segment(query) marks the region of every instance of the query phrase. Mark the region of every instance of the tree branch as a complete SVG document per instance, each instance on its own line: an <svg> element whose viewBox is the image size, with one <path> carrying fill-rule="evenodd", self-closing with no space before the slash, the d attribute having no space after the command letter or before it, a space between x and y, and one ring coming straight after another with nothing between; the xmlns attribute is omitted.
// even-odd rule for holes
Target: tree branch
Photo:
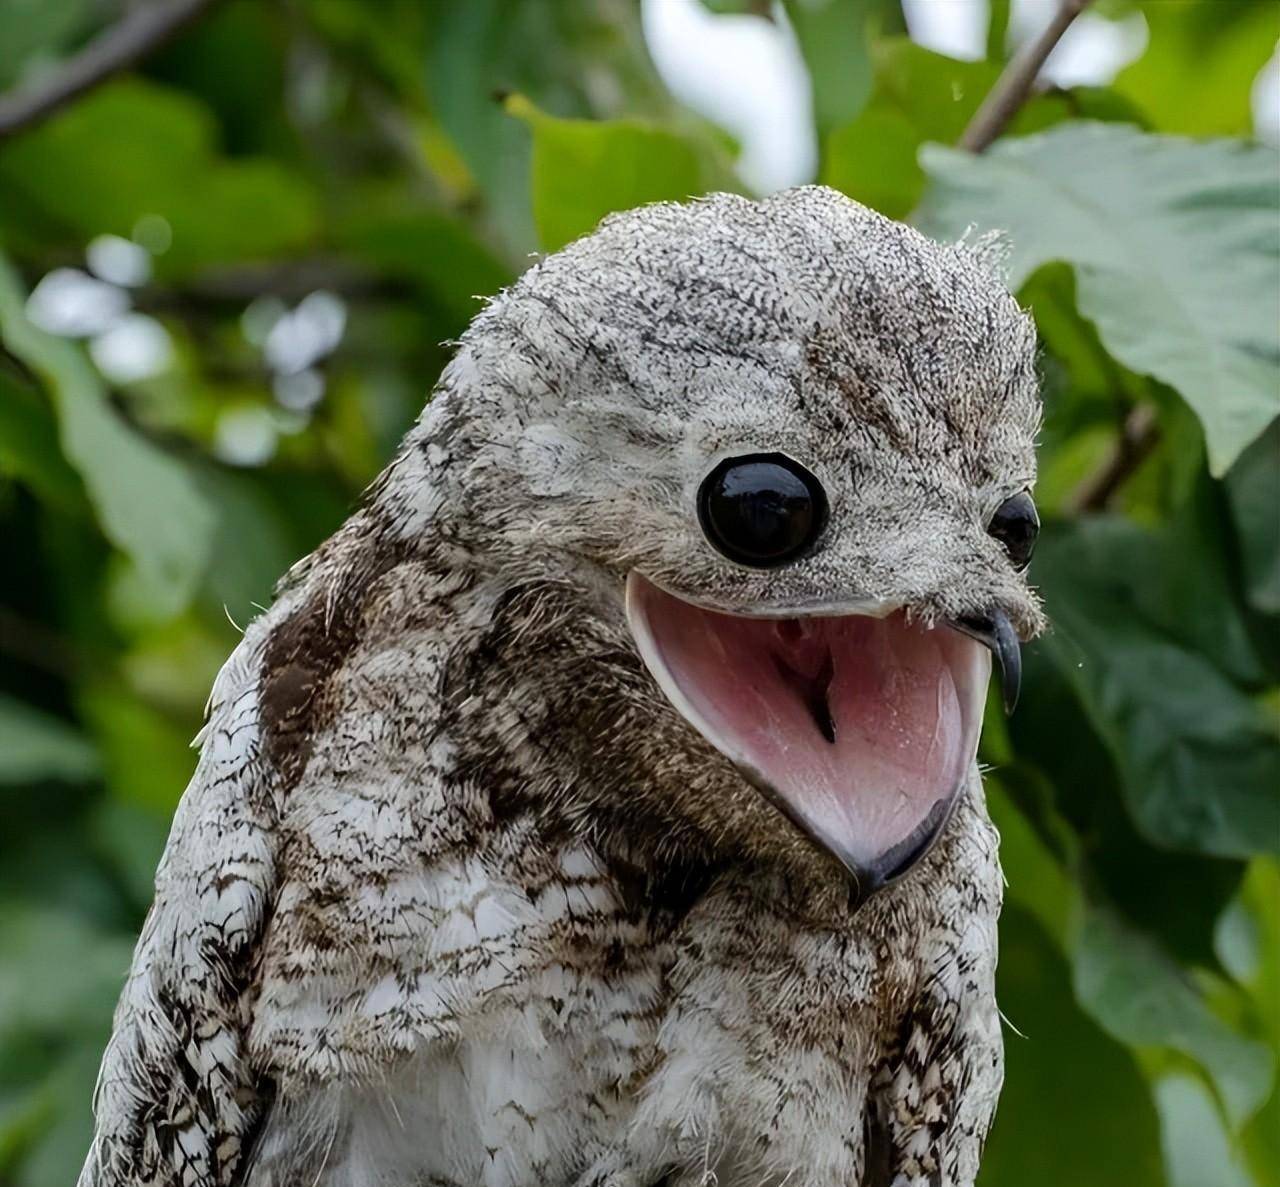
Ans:
<svg viewBox="0 0 1280 1187"><path fill-rule="evenodd" d="M1095 472L1087 476L1064 501L1063 510L1071 516L1104 510L1117 490L1149 456L1159 441L1160 433L1154 404L1136 405L1128 414L1123 424L1120 437L1109 456Z"/></svg>
<svg viewBox="0 0 1280 1187"><path fill-rule="evenodd" d="M1059 0L1059 5L1048 25L1039 36L1023 44L1007 65L960 137L959 147L979 155L998 138L1025 103L1043 66L1070 26L1092 0ZM1110 454L1096 472L1087 476L1065 500L1063 509L1069 516L1103 510L1119 488L1146 459L1158 444L1160 433L1154 405L1142 404L1133 408L1126 417L1119 439Z"/></svg>
<svg viewBox="0 0 1280 1187"><path fill-rule="evenodd" d="M1091 0L1060 0L1059 6L1048 26L1038 37L1023 44L1010 61L961 136L958 146L974 153L981 153L1001 134L1026 101L1041 69L1055 47L1076 18L1089 4Z"/></svg>
<svg viewBox="0 0 1280 1187"><path fill-rule="evenodd" d="M147 286L137 293L137 302L140 308L156 309L227 305L242 306L258 297L270 295L289 300L296 300L318 289L332 290L348 300L375 299L405 299L412 291L412 285L380 275L375 271L336 257L315 256L294 261L226 265L209 269L193 279L179 285Z"/></svg>
<svg viewBox="0 0 1280 1187"><path fill-rule="evenodd" d="M46 77L0 96L0 140L36 126L72 100L145 57L215 4L219 0L152 0L134 8Z"/></svg>

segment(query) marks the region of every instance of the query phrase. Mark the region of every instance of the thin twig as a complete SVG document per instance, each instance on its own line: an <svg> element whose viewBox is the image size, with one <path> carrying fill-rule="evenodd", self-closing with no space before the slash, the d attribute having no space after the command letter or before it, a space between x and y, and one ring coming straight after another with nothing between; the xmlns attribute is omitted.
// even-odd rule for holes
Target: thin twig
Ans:
<svg viewBox="0 0 1280 1187"><path fill-rule="evenodd" d="M35 126L53 114L70 101L142 59L215 4L217 0L154 0L131 9L118 23L109 27L81 50L44 78L0 96L0 140Z"/></svg>
<svg viewBox="0 0 1280 1187"><path fill-rule="evenodd" d="M1091 0L1060 0L1059 6L1049 24L1038 37L1023 44L1008 64L961 136L958 146L974 153L981 153L1001 134L1026 101L1041 69L1053 50L1072 23L1089 4Z"/></svg>
<svg viewBox="0 0 1280 1187"><path fill-rule="evenodd" d="M1117 490L1148 457L1159 441L1160 433L1155 407L1149 403L1135 406L1126 417L1119 439L1106 459L1095 472L1085 477L1064 502L1063 509L1069 516L1104 510Z"/></svg>

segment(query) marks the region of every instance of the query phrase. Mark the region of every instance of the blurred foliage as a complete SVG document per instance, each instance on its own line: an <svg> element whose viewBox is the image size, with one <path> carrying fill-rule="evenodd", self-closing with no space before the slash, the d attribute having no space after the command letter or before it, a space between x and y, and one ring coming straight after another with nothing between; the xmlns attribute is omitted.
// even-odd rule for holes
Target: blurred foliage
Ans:
<svg viewBox="0 0 1280 1187"><path fill-rule="evenodd" d="M0 1184L57 1187L72 1182L87 1142L90 1094L102 1044L214 672L282 572L338 525L417 413L455 338L486 295L512 280L533 250L559 247L615 208L741 184L730 138L672 101L650 62L630 0L272 0L229 0L136 68L0 145L0 804ZM1001 70L1010 4L994 2L987 61L958 62L911 44L894 0L706 0L712 11L788 18L810 71L821 181L941 235L1006 230L1012 275L1041 330L1046 403L1040 497L1047 528L1033 570L1056 626L1028 650L1023 706L1010 722L991 714L983 747L1008 881L1000 976L1010 1069L982 1187L1070 1184L1275 1187L1280 1178L1280 539L1280 173L1275 152L1248 140L1250 87L1280 31L1273 0L1099 0L1104 17L1144 16L1149 44L1111 85L1038 93L988 154L973 159L950 148ZM0 5L0 87L51 69L120 14L111 0L8 0Z"/></svg>

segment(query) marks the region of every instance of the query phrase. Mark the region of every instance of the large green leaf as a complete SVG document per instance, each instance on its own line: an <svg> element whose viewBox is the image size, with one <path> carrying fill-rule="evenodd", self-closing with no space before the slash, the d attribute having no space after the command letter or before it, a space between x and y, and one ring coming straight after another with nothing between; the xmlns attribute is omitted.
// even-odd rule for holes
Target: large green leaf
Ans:
<svg viewBox="0 0 1280 1187"><path fill-rule="evenodd" d="M35 1107L28 1132L20 1136L22 1159L12 1175L4 1180L7 1187L59 1187L76 1182L93 1134L92 1102L100 1063L99 1049L107 1039L105 1026L100 1032L70 1048L40 1080L33 1094ZM0 1131L0 1150L7 1135Z"/></svg>
<svg viewBox="0 0 1280 1187"><path fill-rule="evenodd" d="M661 127L636 120L597 121L560 119L543 113L520 95L507 100L507 110L527 122L533 134L533 205L540 243L552 251L589 232L608 214L658 200L681 200L704 192L727 179L690 139Z"/></svg>
<svg viewBox="0 0 1280 1187"><path fill-rule="evenodd" d="M1280 1088L1277 1088L1267 1103L1245 1132L1243 1136L1244 1153L1253 1175L1253 1181L1260 1187L1280 1187Z"/></svg>
<svg viewBox="0 0 1280 1187"><path fill-rule="evenodd" d="M1216 929L1215 942L1223 965L1253 996L1261 1023L1276 1048L1280 1050L1280 863L1268 858L1258 858L1251 863L1237 897L1223 914Z"/></svg>
<svg viewBox="0 0 1280 1187"><path fill-rule="evenodd" d="M100 932L69 911L11 902L0 907L0 948L6 955L0 970L0 1094L12 1068L28 1087L24 1107L0 1118L0 1153L10 1140L24 1149L18 1174L8 1177L9 1167L0 1166L4 1181L26 1187L46 1187L73 1182L91 1137L91 1102L100 1050L108 1034L112 1009L128 966L133 941L128 936Z"/></svg>
<svg viewBox="0 0 1280 1187"><path fill-rule="evenodd" d="M1269 681L1249 634L1238 595L1229 512L1219 486L1199 467L1183 500L1157 529L1149 532L1121 529L1123 540L1113 546L1133 549L1122 570L1131 576L1129 584L1137 610L1150 622L1211 661L1237 684L1250 690L1265 686ZM1161 574L1162 580L1138 579L1142 574Z"/></svg>
<svg viewBox="0 0 1280 1187"><path fill-rule="evenodd" d="M0 337L8 349L44 380L57 410L62 447L67 459L79 470L106 536L130 557L153 588L175 611L189 599L207 562L215 518L182 465L132 430L111 406L99 377L77 345L36 328L25 316L22 288L13 269L0 257Z"/></svg>
<svg viewBox="0 0 1280 1187"><path fill-rule="evenodd" d="M1201 1082L1188 1075L1167 1075L1156 1083L1155 1094L1160 1115L1166 1166L1169 1171L1169 1187L1253 1187L1253 1183L1222 1127L1212 1099Z"/></svg>
<svg viewBox="0 0 1280 1187"><path fill-rule="evenodd" d="M1008 1023L1005 1033L1006 1080L978 1182L979 1187L1077 1187L1162 1187L1156 1116L1133 1056L1101 1031L1070 998L1068 965L1043 931L1019 905L1007 907L1001 922L998 1000Z"/></svg>
<svg viewBox="0 0 1280 1187"><path fill-rule="evenodd" d="M11 902L0 908L0 947L7 955L0 972L0 1039L23 1033L37 1033L64 1041L90 1032L96 1037L110 1020L114 1000L120 989L133 946L126 937L101 933L68 911Z"/></svg>
<svg viewBox="0 0 1280 1187"><path fill-rule="evenodd" d="M93 777L99 770L98 756L94 748L81 733L65 722L7 696L0 695L0 784L21 784L49 779L82 780Z"/></svg>
<svg viewBox="0 0 1280 1187"><path fill-rule="evenodd" d="M86 240L105 231L128 237L143 216L159 216L169 223L172 244L156 261L157 271L172 276L205 265L295 251L313 242L318 229L318 203L311 189L299 176L272 159L226 159L215 153L215 128L206 108L186 95L133 78L107 85L37 129L0 149L0 185L6 200L0 223L17 236L41 238L68 231Z"/></svg>
<svg viewBox="0 0 1280 1187"><path fill-rule="evenodd" d="M1036 501L1042 515L1058 513L1073 500L1082 483L1104 466L1113 450L1126 401L1148 398L1150 381L1116 364L1099 341L1095 327L1077 312L1075 274L1067 264L1057 263L1040 267L1020 289L1019 299L1033 315L1043 352L1041 358L1044 417L1038 442ZM1193 426L1195 437L1199 437L1198 421Z"/></svg>
<svg viewBox="0 0 1280 1187"><path fill-rule="evenodd" d="M1041 827L1053 831L1066 852L1056 857L1025 815L1017 809L998 778L988 782L988 802L1001 835L1001 863L1006 875L1008 902L1030 913L1071 959L1074 989L1079 1006L1114 1039L1132 1048L1167 1048L1200 1064L1216 1088L1228 1118L1238 1130L1266 1099L1273 1082L1274 1063L1265 1045L1235 1031L1211 1011L1203 995L1153 939L1122 918L1116 910L1088 900L1077 884L1081 863L1077 841L1047 806L1040 807Z"/></svg>
<svg viewBox="0 0 1280 1187"><path fill-rule="evenodd" d="M1009 775L1006 771L986 777L985 788L989 812L1000 834L1000 861L1006 889L1005 900L1028 913L1065 954L1073 949L1083 917L1083 898L1077 885L1075 868L1078 858L1070 832L1045 804L1037 807L1042 826L1051 829L1073 849L1070 853L1054 854L1026 812L1018 807L1005 782Z"/></svg>
<svg viewBox="0 0 1280 1187"><path fill-rule="evenodd" d="M1052 836L1056 855L1072 869L1086 859L1090 892L1111 905L1183 963L1214 967L1217 962L1210 937L1217 917L1238 890L1243 863L1151 845L1139 832L1126 805L1118 766L1091 724L1069 680L1048 655L1042 640L1024 648L1024 694L1009 729L1018 761L1000 763L1000 777L1047 836ZM1058 900L1054 882L1035 866L1030 877L1023 879Z"/></svg>
<svg viewBox="0 0 1280 1187"><path fill-rule="evenodd" d="M1237 900L1224 912L1216 930L1215 941L1223 966L1252 995L1259 1029L1268 1036L1273 1053L1280 1059L1280 863L1261 857L1251 863ZM1267 1104L1244 1133L1244 1145L1257 1181L1267 1187L1280 1187L1280 1085L1276 1086Z"/></svg>
<svg viewBox="0 0 1280 1187"><path fill-rule="evenodd" d="M1280 504L1280 423L1276 423L1247 450L1227 475L1226 488L1237 524L1239 544L1249 600L1259 611L1280 616L1280 525L1276 511Z"/></svg>
<svg viewBox="0 0 1280 1187"><path fill-rule="evenodd" d="M1239 1129L1269 1096L1275 1065L1265 1045L1240 1035L1210 1011L1203 998L1164 952L1109 910L1093 906L1087 911L1076 947L1073 973L1077 997L1086 1010L1115 1038L1133 1047L1169 1047L1195 1060L1210 1074L1231 1124Z"/></svg>
<svg viewBox="0 0 1280 1187"><path fill-rule="evenodd" d="M1070 123L1030 137L999 143L979 157L929 144L922 151L922 164L934 180L919 217L923 227L936 236L955 239L972 227L1007 231L1011 245L1010 278L1016 287L1044 262L1064 259L1077 269L1080 311L1096 323L1101 340L1118 360L1175 388L1196 411L1204 427L1212 470L1219 476L1280 412L1280 286L1275 281L1280 252L1280 164L1274 150L1241 141L1200 142L1146 134L1127 126Z"/></svg>
<svg viewBox="0 0 1280 1187"><path fill-rule="evenodd" d="M1125 521L1101 518L1045 532L1034 566L1054 628L1042 645L1074 689L1097 732L1115 758L1128 808L1143 835L1159 845L1203 853L1242 857L1280 848L1280 743L1257 707L1217 666L1154 619L1144 591L1169 589L1188 577L1178 569L1176 555L1156 549L1148 533ZM1185 556L1180 565L1194 567L1202 558ZM1196 624L1190 624L1185 637L1193 637Z"/></svg>

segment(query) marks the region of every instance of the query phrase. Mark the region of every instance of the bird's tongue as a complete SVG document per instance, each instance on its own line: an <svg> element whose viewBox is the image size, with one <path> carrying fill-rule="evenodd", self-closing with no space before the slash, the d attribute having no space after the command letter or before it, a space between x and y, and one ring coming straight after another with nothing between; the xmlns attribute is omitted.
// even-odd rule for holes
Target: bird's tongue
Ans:
<svg viewBox="0 0 1280 1187"><path fill-rule="evenodd" d="M674 597L633 572L627 587L628 618L645 662L669 698L695 728L769 794L786 814L855 871L881 881L909 865L936 832L976 753L990 660L983 646L949 628L928 629L907 623L904 615L776 618L743 617L706 610Z"/></svg>

